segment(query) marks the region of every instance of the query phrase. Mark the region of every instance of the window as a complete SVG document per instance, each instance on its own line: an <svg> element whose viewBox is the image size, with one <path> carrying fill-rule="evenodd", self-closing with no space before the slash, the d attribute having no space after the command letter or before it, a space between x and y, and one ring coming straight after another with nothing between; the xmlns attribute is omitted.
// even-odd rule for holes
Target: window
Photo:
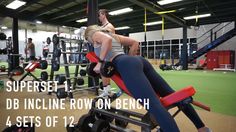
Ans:
<svg viewBox="0 0 236 132"><path fill-rule="evenodd" d="M190 38L190 43L197 43L197 42L196 38Z"/></svg>
<svg viewBox="0 0 236 132"><path fill-rule="evenodd" d="M175 59L179 59L179 45L171 45L172 58Z"/></svg>
<svg viewBox="0 0 236 132"><path fill-rule="evenodd" d="M164 42L162 43L166 44L170 44L170 40L164 40Z"/></svg>
<svg viewBox="0 0 236 132"><path fill-rule="evenodd" d="M143 57L147 57L147 42L141 42L142 46L141 50L142 48L142 55Z"/></svg>
<svg viewBox="0 0 236 132"><path fill-rule="evenodd" d="M157 46L156 49L156 57L157 59L161 59L162 56L164 59L169 59L170 57L170 46L169 45L167 46Z"/></svg>
<svg viewBox="0 0 236 132"><path fill-rule="evenodd" d="M148 57L149 59L153 59L154 57L154 41L149 41L148 44Z"/></svg>
<svg viewBox="0 0 236 132"><path fill-rule="evenodd" d="M156 43L156 45L161 45L162 43L162 41L155 41Z"/></svg>
<svg viewBox="0 0 236 132"><path fill-rule="evenodd" d="M175 39L171 40L171 43L174 44L179 44L179 39Z"/></svg>
<svg viewBox="0 0 236 132"><path fill-rule="evenodd" d="M181 38L180 43L183 43L183 39L182 40ZM187 39L187 43L189 43L189 39Z"/></svg>

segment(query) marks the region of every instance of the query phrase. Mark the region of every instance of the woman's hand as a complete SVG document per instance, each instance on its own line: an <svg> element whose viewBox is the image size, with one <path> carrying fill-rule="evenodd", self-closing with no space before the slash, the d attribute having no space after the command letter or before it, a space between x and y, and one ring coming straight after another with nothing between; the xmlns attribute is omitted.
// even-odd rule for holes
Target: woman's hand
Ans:
<svg viewBox="0 0 236 132"><path fill-rule="evenodd" d="M95 67L94 67L93 71L97 73L100 73L100 69L102 64L101 64L99 61Z"/></svg>
<svg viewBox="0 0 236 132"><path fill-rule="evenodd" d="M139 54L138 53L139 47L138 47L134 46L136 47L131 47L129 51L129 55L131 56L135 56Z"/></svg>

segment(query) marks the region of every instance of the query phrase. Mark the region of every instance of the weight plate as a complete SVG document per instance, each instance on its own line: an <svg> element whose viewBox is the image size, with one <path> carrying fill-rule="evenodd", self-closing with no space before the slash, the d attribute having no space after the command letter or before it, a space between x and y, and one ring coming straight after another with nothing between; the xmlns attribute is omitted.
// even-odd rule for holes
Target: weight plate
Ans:
<svg viewBox="0 0 236 132"><path fill-rule="evenodd" d="M94 116L87 114L84 115L79 119L78 124L82 132L88 132L92 129L91 128L89 125L90 123L94 123L96 120Z"/></svg>
<svg viewBox="0 0 236 132"><path fill-rule="evenodd" d="M46 71L42 71L41 74L41 79L44 81L48 80L48 73Z"/></svg>
<svg viewBox="0 0 236 132"><path fill-rule="evenodd" d="M66 98L67 96L67 91L66 93L65 88L59 88L58 90L57 88L56 94L58 99Z"/></svg>
<svg viewBox="0 0 236 132"><path fill-rule="evenodd" d="M94 123L92 127L91 132L110 132L110 127L109 122L108 122L104 120L100 120L102 119L98 120Z"/></svg>
<svg viewBox="0 0 236 132"><path fill-rule="evenodd" d="M46 42L48 45L51 43L51 38L49 37L47 37Z"/></svg>
<svg viewBox="0 0 236 132"><path fill-rule="evenodd" d="M54 33L52 40L54 45L55 45L59 44L59 39L57 35L55 34Z"/></svg>

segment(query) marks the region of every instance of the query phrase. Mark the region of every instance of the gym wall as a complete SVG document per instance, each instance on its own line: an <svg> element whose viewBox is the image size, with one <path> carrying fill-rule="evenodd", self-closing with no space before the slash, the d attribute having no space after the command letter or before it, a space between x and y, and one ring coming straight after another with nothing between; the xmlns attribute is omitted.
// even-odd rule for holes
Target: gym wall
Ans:
<svg viewBox="0 0 236 132"><path fill-rule="evenodd" d="M182 31L184 30L181 28L174 28L172 29L165 29L164 34L164 39L179 39L183 38ZM146 32L146 35L147 41L161 40L162 38L161 34L161 30L156 30L158 31L150 31ZM141 42L144 41L144 32L141 32L137 33L133 33L129 34L130 37L135 39ZM186 37L191 38L197 37L196 36L196 32L194 30L190 29L188 29L187 32L188 32L188 36Z"/></svg>
<svg viewBox="0 0 236 132"><path fill-rule="evenodd" d="M196 38L200 36L218 24L218 23L216 24L203 25L196 29L192 28L187 30L187 37L190 38ZM182 28L176 28L172 29L166 29L164 32L164 39L181 39L183 38L182 31L183 33ZM235 36L214 49L212 50L232 50L236 51L236 36ZM147 42L148 41L161 40L161 30L157 30L159 31L150 31L146 33ZM141 32L137 33L131 33L129 36L141 42L144 41L144 32ZM234 28L234 22L233 22L227 26L219 31L217 32L217 36L220 36L225 33ZM200 44L199 43L198 48L200 48L209 43L210 43L210 39L206 40L208 41L204 41L204 44ZM216 31L223 26L227 24L227 21L226 23L222 23L219 27L219 28L214 29L213 32ZM236 67L236 59L235 61L235 69ZM203 56L198 59L200 59L205 56ZM204 39L204 36L203 38L200 39Z"/></svg>
<svg viewBox="0 0 236 132"><path fill-rule="evenodd" d="M51 37L51 39L53 35L57 33L56 32L52 32L40 31L39 30L35 32L36 31L31 30L27 30L27 38L32 38L35 45L36 53L36 57L38 56L42 56L42 49L44 45L43 41L44 42L46 41L47 37ZM24 58L25 56L24 50L26 45L25 39L26 39L25 33L26 31L22 29L20 30L18 30L19 40L19 54L22 54ZM7 36L7 37L12 36L12 29L8 29L3 31ZM6 61L7 57L6 55L0 55L0 61ZM63 37L69 38L70 36L69 34L65 33L61 33L60 36ZM5 48L5 41L0 41L0 48ZM53 47L53 46L51 43L49 47L50 49L51 52ZM77 36L73 35L72 34L72 38L74 38Z"/></svg>
<svg viewBox="0 0 236 132"><path fill-rule="evenodd" d="M218 24L210 24L208 25L204 25L200 26L197 30L193 28L187 30L187 37L190 38L196 38L200 36ZM182 28L175 28L171 29L165 29L164 34L164 39L181 39L183 38L182 31L183 33ZM236 50L236 37L234 37L222 44L213 50ZM159 31L148 31L146 34L147 41L161 40L161 30L157 30ZM144 41L144 32L141 32L137 33L133 33L129 34L130 37L135 39L141 42ZM217 33L217 36L219 36L228 31L234 27L234 22L232 23L221 30ZM206 44L199 45L197 46L202 47L211 41L209 39ZM225 23L221 24L223 25L227 24ZM214 29L217 30L218 28Z"/></svg>

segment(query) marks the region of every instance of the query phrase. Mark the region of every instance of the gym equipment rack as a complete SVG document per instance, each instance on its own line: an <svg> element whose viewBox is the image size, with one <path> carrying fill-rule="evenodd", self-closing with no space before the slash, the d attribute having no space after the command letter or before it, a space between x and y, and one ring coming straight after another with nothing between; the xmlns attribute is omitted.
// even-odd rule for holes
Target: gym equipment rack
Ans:
<svg viewBox="0 0 236 132"><path fill-rule="evenodd" d="M64 92L67 92L67 96L63 96L64 97L74 98L73 97L73 92L77 90L80 91L82 90L95 89L95 94L98 95L98 93L99 85L96 85L95 80L92 76L93 87L82 86L78 87L76 85L79 77L80 78L88 77L89 76L84 76L78 75L80 70L84 70L79 66L83 65L87 66L88 60L87 63L82 62L81 59L83 56L86 60L85 56L88 51L88 49L86 50L82 47L86 47L86 42L85 44L83 40L77 40L65 38L58 37L57 35L53 35L53 52L48 52L51 53L52 53L52 66L56 61L60 66L64 66L65 70L66 86L67 84L68 91L62 90L58 89L58 94L61 93L64 95L65 95ZM79 61L73 64L68 62L68 56L72 54L78 54ZM75 72L73 77L71 77L71 74L69 70L69 66L75 66ZM72 49L72 43L74 43L78 45L78 49L77 52L73 52ZM50 80L53 80L54 76L54 72L53 66L51 67ZM61 50L61 55L63 55L59 57L54 55L54 52L57 50ZM69 45L69 48L70 52L67 51L67 45ZM60 62L61 57L62 57L63 63ZM73 82L70 80L73 79ZM59 96L61 96L56 95L60 98Z"/></svg>

